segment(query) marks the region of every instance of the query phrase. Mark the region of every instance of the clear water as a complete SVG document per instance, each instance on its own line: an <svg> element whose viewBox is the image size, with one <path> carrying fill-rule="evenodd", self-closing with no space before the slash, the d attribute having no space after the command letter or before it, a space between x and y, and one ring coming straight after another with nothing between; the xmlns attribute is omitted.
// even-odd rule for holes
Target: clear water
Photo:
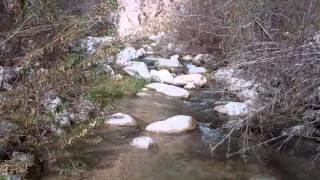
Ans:
<svg viewBox="0 0 320 180"><path fill-rule="evenodd" d="M309 151L303 152L308 143L301 144L302 150L296 150L301 153L276 152L270 148L257 148L249 152L244 158L238 155L231 158L225 158L228 146L224 144L217 150L214 157L212 158L209 147L210 143L220 140L224 132L218 129L210 129L208 125L211 115L211 121L218 123L225 120L223 116L219 116L207 108L203 107L198 109L192 106L194 105L198 107L201 101L191 100L184 102L180 100L172 99L153 94L153 96L141 98L127 98L120 101L119 106L122 112L132 114L140 123L140 128L131 128L105 127L90 134L86 140L71 147L65 149L63 154L52 149L49 151L52 157L48 159L50 166L47 166L43 179L99 179L122 180L165 180L169 179L180 180L229 180L238 179L242 180L266 179L270 180L275 179L320 179L320 173L316 164L314 164L308 156ZM164 119L177 114L185 114L194 115L198 120L203 122L198 124L198 129L189 133L170 135L148 133L143 131L143 127L149 123ZM157 142L157 147L150 150L139 150L129 145L132 138L141 135L146 135L151 137ZM72 176L61 176L55 167L71 160L83 164L79 172ZM235 137L232 138L230 151L238 151L240 140ZM102 139L102 143L94 143L97 137ZM199 94L195 97L200 97L204 94Z"/></svg>

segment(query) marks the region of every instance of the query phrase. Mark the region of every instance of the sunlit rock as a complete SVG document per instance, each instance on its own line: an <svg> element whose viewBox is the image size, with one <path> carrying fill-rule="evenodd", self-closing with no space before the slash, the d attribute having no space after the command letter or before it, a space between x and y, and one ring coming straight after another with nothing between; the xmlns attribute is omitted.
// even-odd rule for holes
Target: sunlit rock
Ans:
<svg viewBox="0 0 320 180"><path fill-rule="evenodd" d="M96 37L88 36L84 41L84 45L86 46L85 48L88 54L91 55L96 52L98 46L105 45L109 45L116 40L114 39L116 38L108 36L102 37Z"/></svg>
<svg viewBox="0 0 320 180"><path fill-rule="evenodd" d="M190 130L192 130L196 128L196 121L190 116L181 115L177 115L177 116L172 117L165 120L156 122L149 125L146 128L147 131L157 133L175 133L184 132Z"/></svg>
<svg viewBox="0 0 320 180"><path fill-rule="evenodd" d="M187 66L186 64L188 71L188 73L191 74L204 74L208 71L206 69L202 67L198 67L192 64L188 64Z"/></svg>
<svg viewBox="0 0 320 180"><path fill-rule="evenodd" d="M175 44L173 43L168 43L167 47L165 48L169 51L174 51L175 49Z"/></svg>
<svg viewBox="0 0 320 180"><path fill-rule="evenodd" d="M127 66L123 69L125 72L131 76L132 76L145 79L148 80L152 79L151 78L147 65L143 62L129 62Z"/></svg>
<svg viewBox="0 0 320 180"><path fill-rule="evenodd" d="M150 94L143 92L139 92L135 94L138 96L141 97L152 96Z"/></svg>
<svg viewBox="0 0 320 180"><path fill-rule="evenodd" d="M180 98L188 98L189 96L190 95L188 91L182 88L176 86L164 84L165 83L153 83L146 86L148 88L156 91L166 95L168 96Z"/></svg>
<svg viewBox="0 0 320 180"><path fill-rule="evenodd" d="M159 58L158 61L155 62L155 64L158 68L159 69L168 69L181 67L181 66L178 60L176 59L169 59Z"/></svg>
<svg viewBox="0 0 320 180"><path fill-rule="evenodd" d="M158 71L154 70L151 70L150 73L152 80L157 81L155 82L168 83L170 84L173 83L173 79L174 79L172 75L168 70L164 69Z"/></svg>
<svg viewBox="0 0 320 180"><path fill-rule="evenodd" d="M187 56L183 56L181 59L181 60L186 61L192 61L194 57L191 55L185 55Z"/></svg>
<svg viewBox="0 0 320 180"><path fill-rule="evenodd" d="M110 116L108 116L105 122L107 125L118 126L136 126L137 124L136 120L131 117L130 115L122 113L117 113L115 114L114 114Z"/></svg>
<svg viewBox="0 0 320 180"><path fill-rule="evenodd" d="M131 145L137 148L142 149L148 149L155 145L155 143L153 139L149 137L145 136L139 136L141 137L134 138L131 143Z"/></svg>
<svg viewBox="0 0 320 180"><path fill-rule="evenodd" d="M174 78L173 83L176 85L187 85L188 83L192 83L197 87L199 88L204 86L207 82L206 76L205 78L203 75L199 74L191 74L189 75L181 75Z"/></svg>
<svg viewBox="0 0 320 180"><path fill-rule="evenodd" d="M138 58L137 55L137 50L132 47L128 47L124 49L117 54L116 61L115 60L116 65L123 66L127 65L129 64L131 60Z"/></svg>
<svg viewBox="0 0 320 180"><path fill-rule="evenodd" d="M186 89L195 89L198 87L193 83L188 83L183 87Z"/></svg>
<svg viewBox="0 0 320 180"><path fill-rule="evenodd" d="M138 58L143 57L146 53L146 51L142 48L141 48L137 50L136 53L136 57Z"/></svg>
<svg viewBox="0 0 320 180"><path fill-rule="evenodd" d="M248 114L249 113L249 109L247 104L238 102L231 102L224 105L220 105L215 107L214 110L218 111L218 112L232 116L243 116Z"/></svg>
<svg viewBox="0 0 320 180"><path fill-rule="evenodd" d="M174 55L170 57L170 60L176 61L180 59L178 58L181 56L178 55Z"/></svg>

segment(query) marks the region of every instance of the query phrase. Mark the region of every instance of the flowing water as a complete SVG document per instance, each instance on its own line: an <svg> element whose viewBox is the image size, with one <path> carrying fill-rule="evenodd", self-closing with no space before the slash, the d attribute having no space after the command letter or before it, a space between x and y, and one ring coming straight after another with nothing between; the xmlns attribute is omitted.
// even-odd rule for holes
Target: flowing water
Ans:
<svg viewBox="0 0 320 180"><path fill-rule="evenodd" d="M245 157L241 156L236 156L229 158L224 157L228 150L228 146L224 143L216 152L213 158L208 145L220 141L222 136L225 132L219 128L215 127L214 124L217 126L228 119L211 111L209 107L212 102L207 98L213 98L227 100L233 99L232 94L211 93L207 90L193 94L194 99L190 99L185 101L169 98L156 94L146 97L139 97L125 98L119 102L120 111L130 114L140 121L138 128L120 127L104 127L94 131L83 141L65 149L63 153L49 149L51 158L47 158L47 163L59 165L71 163L72 161L79 170L76 174L67 176L59 175L59 171L53 166L46 166L43 179L77 179L144 180L164 180L168 179L181 180L204 180L211 179L215 180L252 179L270 179L320 179L320 172L315 170L309 157L305 155L299 156L285 152L276 152L270 148L257 148L249 152ZM199 121L197 130L186 133L170 135L148 133L143 130L146 124L167 118L179 114L192 115ZM130 145L131 139L141 135L146 135L152 137L158 145L150 150L140 150L135 148ZM231 141L230 151L238 151L240 141L237 137L233 137ZM304 155L309 152L303 152ZM96 140L100 140L98 144ZM308 145L307 143L301 146Z"/></svg>

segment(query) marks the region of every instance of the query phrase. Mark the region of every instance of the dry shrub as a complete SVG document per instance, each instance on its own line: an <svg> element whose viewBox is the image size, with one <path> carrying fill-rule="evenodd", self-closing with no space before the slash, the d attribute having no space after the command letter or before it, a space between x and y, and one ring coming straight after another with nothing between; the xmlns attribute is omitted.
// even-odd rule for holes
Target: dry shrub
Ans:
<svg viewBox="0 0 320 180"><path fill-rule="evenodd" d="M266 133L269 139L278 136L283 129L299 124L310 123L302 121L302 114L309 110L319 110L319 104L315 105L309 103L308 99L317 97L311 97L312 93L320 86L320 43L319 39L320 27L320 2L317 0L308 0L304 1L296 0L281 1L275 0L241 0L237 1L229 0L191 0L185 5L186 11L184 14L179 14L180 23L177 26L179 38L189 41L192 47L199 48L217 55L221 55L231 63L236 66L244 70L243 75L256 80L262 84L264 88L260 97L260 101L264 105L251 119L257 120L257 122L249 120L253 126L250 128L260 133L262 132ZM315 126L320 122L311 122ZM248 139L248 133L245 138Z"/></svg>

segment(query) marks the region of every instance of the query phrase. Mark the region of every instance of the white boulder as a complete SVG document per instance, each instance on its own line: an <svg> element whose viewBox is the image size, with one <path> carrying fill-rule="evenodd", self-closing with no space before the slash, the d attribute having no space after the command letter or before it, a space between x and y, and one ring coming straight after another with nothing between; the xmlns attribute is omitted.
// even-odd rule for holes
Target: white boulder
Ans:
<svg viewBox="0 0 320 180"><path fill-rule="evenodd" d="M123 70L128 74L132 76L134 76L145 79L150 80L151 78L147 65L143 62L130 62Z"/></svg>
<svg viewBox="0 0 320 180"><path fill-rule="evenodd" d="M105 45L109 45L116 40L114 39L116 38L108 36L102 37L97 37L89 36L84 40L83 44L87 47L85 47L87 51L88 54L91 55L95 52L96 52L97 47L96 49L96 47L103 44Z"/></svg>
<svg viewBox="0 0 320 180"><path fill-rule="evenodd" d="M139 58L145 55L146 53L146 51L142 48L141 48L137 50L136 53L136 58Z"/></svg>
<svg viewBox="0 0 320 180"><path fill-rule="evenodd" d="M131 145L139 149L148 149L154 145L155 145L155 143L152 138L145 136L139 136L141 137L134 138L131 143Z"/></svg>
<svg viewBox="0 0 320 180"><path fill-rule="evenodd" d="M188 98L189 96L190 95L188 91L182 88L175 86L169 85L162 83L151 83L153 84L148 84L146 87L148 88L156 91L166 95L168 96L180 98Z"/></svg>
<svg viewBox="0 0 320 180"><path fill-rule="evenodd" d="M112 114L114 115L109 116L105 122L107 125L118 126L136 126L137 124L136 120L131 117L130 115L122 113L115 113L117 114Z"/></svg>
<svg viewBox="0 0 320 180"><path fill-rule="evenodd" d="M116 64L120 66L124 66L128 64L131 60L138 58L137 56L137 52L135 48L131 47L128 47L118 53L116 59Z"/></svg>
<svg viewBox="0 0 320 180"><path fill-rule="evenodd" d="M179 60L179 55L174 55L170 57L170 60L176 60L174 61Z"/></svg>
<svg viewBox="0 0 320 180"><path fill-rule="evenodd" d="M173 83L176 85L187 85L188 83L192 83L197 87L199 88L204 86L207 82L206 76L205 78L203 75L199 74L191 74L189 75L181 75L174 78Z"/></svg>
<svg viewBox="0 0 320 180"><path fill-rule="evenodd" d="M206 69L202 67L198 67L192 64L188 64L187 67L189 75L190 74L204 74L208 71Z"/></svg>
<svg viewBox="0 0 320 180"><path fill-rule="evenodd" d="M193 83L189 83L185 85L184 88L187 89L196 89L197 88L195 84Z"/></svg>
<svg viewBox="0 0 320 180"><path fill-rule="evenodd" d="M181 115L177 115L177 116L172 117L165 120L156 122L151 124L146 127L146 131L157 133L177 133L195 129L196 127L196 121L190 116Z"/></svg>
<svg viewBox="0 0 320 180"><path fill-rule="evenodd" d="M155 65L160 69L176 68L181 67L181 66L178 60L176 59L169 59L159 58L157 62L155 62Z"/></svg>
<svg viewBox="0 0 320 180"><path fill-rule="evenodd" d="M185 55L187 56L183 56L181 59L184 61L192 61L193 60L193 56L191 55Z"/></svg>
<svg viewBox="0 0 320 180"><path fill-rule="evenodd" d="M168 43L167 47L165 48L169 51L174 51L175 49L175 44L173 43Z"/></svg>
<svg viewBox="0 0 320 180"><path fill-rule="evenodd" d="M212 55L208 54L199 54L195 56L193 60L193 63L196 64L207 63L213 60L213 59Z"/></svg>
<svg viewBox="0 0 320 180"><path fill-rule="evenodd" d="M243 116L248 114L249 113L249 109L247 104L238 102L231 102L224 105L217 106L213 109L221 113L226 114L232 116Z"/></svg>
<svg viewBox="0 0 320 180"><path fill-rule="evenodd" d="M173 83L173 79L174 79L172 75L168 70L164 69L158 71L154 70L151 70L150 73L152 80L157 81L155 82L168 83L170 84Z"/></svg>
<svg viewBox="0 0 320 180"><path fill-rule="evenodd" d="M135 94L139 97L143 97L150 96L150 94L143 92L139 92Z"/></svg>

